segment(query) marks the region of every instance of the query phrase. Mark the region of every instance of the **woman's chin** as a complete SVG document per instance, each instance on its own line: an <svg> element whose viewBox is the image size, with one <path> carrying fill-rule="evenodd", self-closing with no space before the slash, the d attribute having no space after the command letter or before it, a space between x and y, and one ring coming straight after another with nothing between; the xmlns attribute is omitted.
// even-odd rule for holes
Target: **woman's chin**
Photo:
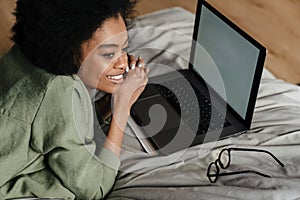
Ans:
<svg viewBox="0 0 300 200"><path fill-rule="evenodd" d="M106 87L107 88L98 87L97 89L101 91L106 93L113 94L116 89L116 86L112 87L108 87L110 88Z"/></svg>

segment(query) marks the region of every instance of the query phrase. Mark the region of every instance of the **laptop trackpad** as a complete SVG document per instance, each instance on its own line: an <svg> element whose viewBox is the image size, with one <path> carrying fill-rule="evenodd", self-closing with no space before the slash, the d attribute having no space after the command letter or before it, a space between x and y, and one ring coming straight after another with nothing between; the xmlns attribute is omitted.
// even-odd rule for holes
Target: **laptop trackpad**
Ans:
<svg viewBox="0 0 300 200"><path fill-rule="evenodd" d="M178 127L180 123L180 116L170 104L159 94L157 94L157 95L149 97L139 99L132 107L131 112L132 117L134 118L138 125L151 132L152 134L154 130L161 128L159 129L168 129Z"/></svg>
<svg viewBox="0 0 300 200"><path fill-rule="evenodd" d="M169 133L164 135L163 140L160 139L158 144L154 141L156 146L160 147L169 141L173 139L172 133L176 134L176 133L179 128L181 117L169 103L159 94L150 97L149 96L140 99L132 106L131 113L132 117L141 128L145 134L145 137L152 138L157 138L162 133Z"/></svg>

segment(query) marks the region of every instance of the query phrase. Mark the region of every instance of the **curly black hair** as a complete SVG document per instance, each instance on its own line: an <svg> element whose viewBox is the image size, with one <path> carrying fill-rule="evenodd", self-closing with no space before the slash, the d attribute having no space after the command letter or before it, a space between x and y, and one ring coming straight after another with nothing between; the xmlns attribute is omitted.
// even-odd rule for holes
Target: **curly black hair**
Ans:
<svg viewBox="0 0 300 200"><path fill-rule="evenodd" d="M81 56L81 44L92 37L94 32L109 18L116 17L120 14L125 20L133 17L135 4L137 0L18 0L15 13L16 19L16 23L12 29L13 35L12 40L16 43L27 58L36 66L54 74L61 75L68 75L76 73L80 68L78 61Z"/></svg>

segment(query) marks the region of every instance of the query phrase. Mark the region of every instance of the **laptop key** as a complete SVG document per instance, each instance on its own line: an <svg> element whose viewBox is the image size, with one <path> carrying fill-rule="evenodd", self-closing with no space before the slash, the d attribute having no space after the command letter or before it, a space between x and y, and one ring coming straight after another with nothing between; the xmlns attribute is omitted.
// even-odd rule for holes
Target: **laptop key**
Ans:
<svg viewBox="0 0 300 200"><path fill-rule="evenodd" d="M218 112L216 108L212 107L211 103L205 96L200 93L197 93L197 99L190 98L188 89L183 89L182 85L178 79L177 80L165 82L156 85L158 90L162 95L175 109L182 117L185 122L198 134L204 134L209 131L218 130L222 128L230 125L230 123ZM199 113L194 109L194 105L198 103L199 107ZM212 122L211 115L213 111L216 119L214 118ZM176 93L177 95L173 94Z"/></svg>

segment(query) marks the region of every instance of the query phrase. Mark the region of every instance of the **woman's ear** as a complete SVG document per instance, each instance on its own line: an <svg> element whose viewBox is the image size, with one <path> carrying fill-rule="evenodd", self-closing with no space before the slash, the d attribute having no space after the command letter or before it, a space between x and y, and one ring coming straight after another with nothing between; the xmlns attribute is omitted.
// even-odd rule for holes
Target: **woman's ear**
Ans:
<svg viewBox="0 0 300 200"><path fill-rule="evenodd" d="M77 51L75 52L74 53L72 58L73 60L73 64L76 66L78 66L78 69L80 67L83 60L82 59L82 55L81 51Z"/></svg>

